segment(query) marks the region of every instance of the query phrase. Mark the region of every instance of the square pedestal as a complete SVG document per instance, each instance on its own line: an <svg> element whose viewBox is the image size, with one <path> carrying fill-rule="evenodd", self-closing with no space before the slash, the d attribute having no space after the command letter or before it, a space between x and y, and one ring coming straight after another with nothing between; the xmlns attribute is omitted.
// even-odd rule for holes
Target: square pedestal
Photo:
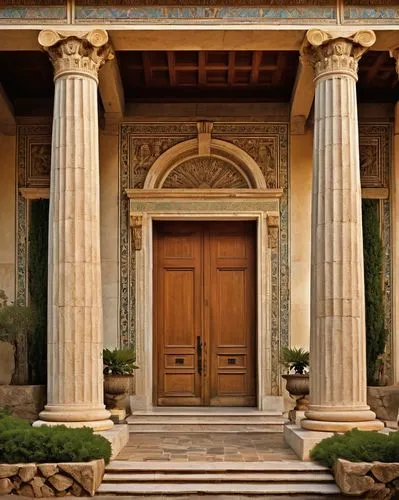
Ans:
<svg viewBox="0 0 399 500"><path fill-rule="evenodd" d="M305 411L295 410L290 410L288 416L289 414L289 418L290 424L294 424L295 425L300 426L300 422L305 418Z"/></svg>
<svg viewBox="0 0 399 500"><path fill-rule="evenodd" d="M111 409L110 412L111 413L110 418L114 423L119 424L124 422L126 417L126 410L124 409Z"/></svg>
<svg viewBox="0 0 399 500"><path fill-rule="evenodd" d="M323 432L311 431L303 429L298 425L286 425L284 428L284 437L286 442L291 447L301 460L308 461L310 460L310 452L314 446L324 439L333 436L334 432Z"/></svg>
<svg viewBox="0 0 399 500"><path fill-rule="evenodd" d="M102 436L108 440L111 444L112 450L111 460L114 460L121 450L127 445L129 438L129 433L128 424L122 425L116 425L111 429L104 431L100 431L96 433Z"/></svg>

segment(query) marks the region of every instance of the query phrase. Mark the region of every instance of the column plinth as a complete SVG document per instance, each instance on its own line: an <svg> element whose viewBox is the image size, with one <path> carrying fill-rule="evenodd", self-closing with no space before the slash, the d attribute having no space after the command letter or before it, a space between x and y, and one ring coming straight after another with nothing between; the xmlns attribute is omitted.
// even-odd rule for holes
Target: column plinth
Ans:
<svg viewBox="0 0 399 500"><path fill-rule="evenodd" d="M55 425L64 424L71 427L89 426L96 430L105 430L114 426L103 403L103 365L102 361L103 333L100 243L99 160L97 96L98 70L110 56L107 32L97 29L82 36L70 36L64 37L53 31L45 30L39 34L39 42L48 53L54 67L55 93L53 123L49 221L48 312L48 402L35 425Z"/></svg>
<svg viewBox="0 0 399 500"><path fill-rule="evenodd" d="M334 38L319 30L310 30L307 34L307 46L303 51L311 59L315 72L315 119L313 164L311 305L310 372L310 405L302 424L302 428L318 431L344 431L354 428L369 430L381 429L384 425L377 420L367 404L364 285L361 196L356 88L358 59L375 42L375 34L370 31L359 32L348 38Z"/></svg>

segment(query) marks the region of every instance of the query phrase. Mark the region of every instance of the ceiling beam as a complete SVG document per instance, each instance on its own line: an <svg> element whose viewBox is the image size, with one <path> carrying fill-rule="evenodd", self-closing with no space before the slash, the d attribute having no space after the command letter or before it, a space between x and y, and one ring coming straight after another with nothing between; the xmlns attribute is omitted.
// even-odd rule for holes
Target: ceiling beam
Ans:
<svg viewBox="0 0 399 500"><path fill-rule="evenodd" d="M105 129L119 124L123 117L125 108L125 104L124 91L117 58L115 57L103 66L99 74L99 90L105 113Z"/></svg>
<svg viewBox="0 0 399 500"><path fill-rule="evenodd" d="M212 27L202 26L198 28L192 27L179 29L174 27L157 25L157 29L146 29L137 25L113 25L106 24L94 26L97 28L101 26L108 31L115 50L218 50L300 50L307 27L291 25L287 26L275 25L264 26L260 29L249 25L242 29L233 28L229 29L216 29ZM0 44L1 50L41 50L37 40L40 29L36 27L28 27L20 28L12 24L0 26ZM375 29L377 40L372 50L384 51L399 45L399 31L370 25L368 29ZM77 30L77 25L52 25L45 28L63 31L63 33ZM343 35L347 32L354 33L359 28L346 26L345 28L339 28ZM92 26L80 26L78 31L87 31L94 28ZM325 30L330 30L330 26L325 26Z"/></svg>
<svg viewBox="0 0 399 500"><path fill-rule="evenodd" d="M310 113L313 102L315 92L313 69L309 61L305 60L305 58L300 56L298 68L295 82L291 99L290 114L291 133L295 135L305 133L306 126L306 122Z"/></svg>
<svg viewBox="0 0 399 500"><path fill-rule="evenodd" d="M206 71L205 67L206 63L206 56L205 52L201 51L200 51L198 55L198 83L200 87L201 87L205 86L207 82L206 75Z"/></svg>
<svg viewBox="0 0 399 500"><path fill-rule="evenodd" d="M13 106L8 97L2 85L0 83L0 133L4 135L15 135L16 131L16 122L14 110Z"/></svg>
<svg viewBox="0 0 399 500"><path fill-rule="evenodd" d="M235 71L235 52L231 51L230 51L228 55L228 76L227 80L228 82L228 86L230 87L234 85Z"/></svg>
<svg viewBox="0 0 399 500"><path fill-rule="evenodd" d="M171 87L176 87L176 79L175 56L174 52L170 51L167 52L168 68L170 84Z"/></svg>
<svg viewBox="0 0 399 500"><path fill-rule="evenodd" d="M262 51L256 51L253 53L252 62L252 66L250 78L250 83L253 84L257 84L259 81L260 66L262 58Z"/></svg>

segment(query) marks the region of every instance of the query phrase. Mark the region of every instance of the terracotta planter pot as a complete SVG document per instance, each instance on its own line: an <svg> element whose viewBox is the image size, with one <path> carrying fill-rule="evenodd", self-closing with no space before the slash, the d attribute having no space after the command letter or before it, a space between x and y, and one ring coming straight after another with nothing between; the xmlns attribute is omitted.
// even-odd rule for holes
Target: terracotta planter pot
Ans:
<svg viewBox="0 0 399 500"><path fill-rule="evenodd" d="M117 395L126 394L129 390L130 382L134 375L110 375L104 375L104 392L107 394Z"/></svg>

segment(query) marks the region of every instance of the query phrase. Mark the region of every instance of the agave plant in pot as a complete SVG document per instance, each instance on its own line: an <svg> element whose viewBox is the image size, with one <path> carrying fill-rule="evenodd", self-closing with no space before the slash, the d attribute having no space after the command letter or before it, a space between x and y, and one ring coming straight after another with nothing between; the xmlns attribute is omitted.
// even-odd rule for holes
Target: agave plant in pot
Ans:
<svg viewBox="0 0 399 500"><path fill-rule="evenodd" d="M292 398L296 400L295 410L300 411L306 410L308 405L308 401L306 397L309 393L309 375L308 371L309 363L309 352L302 348L288 347L286 346L282 348L281 353L280 362L288 369L288 373L282 376L286 381L286 388Z"/></svg>
<svg viewBox="0 0 399 500"><path fill-rule="evenodd" d="M112 410L114 409L121 410L125 410L125 402L134 373L134 370L138 368L135 363L135 349L113 349L115 350L103 349L104 378L104 385L105 403L108 409Z"/></svg>

